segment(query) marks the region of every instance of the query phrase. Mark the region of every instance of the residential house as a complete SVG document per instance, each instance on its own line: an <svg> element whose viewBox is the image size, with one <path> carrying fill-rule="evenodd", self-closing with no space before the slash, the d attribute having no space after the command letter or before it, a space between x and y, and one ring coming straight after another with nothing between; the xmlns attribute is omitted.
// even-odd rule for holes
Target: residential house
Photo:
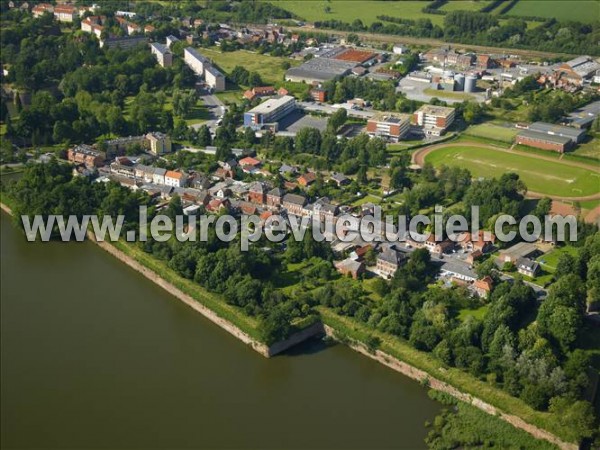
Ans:
<svg viewBox="0 0 600 450"><path fill-rule="evenodd" d="M166 177L167 170L163 168L155 168L154 171L152 181L155 184L164 185L166 184L165 179L165 175ZM175 185L169 185L172 187Z"/></svg>
<svg viewBox="0 0 600 450"><path fill-rule="evenodd" d="M491 292L493 285L493 279L489 276L485 276L484 278L476 280L471 287L475 294L484 299L488 298Z"/></svg>
<svg viewBox="0 0 600 450"><path fill-rule="evenodd" d="M213 213L219 213L223 211L223 210L228 211L231 206L231 202L226 198L223 199L219 198L214 198L210 200L206 206L206 210Z"/></svg>
<svg viewBox="0 0 600 450"><path fill-rule="evenodd" d="M266 195L267 189L265 184L261 182L256 182L251 185L248 194L248 201L254 203L261 204L265 204L266 200Z"/></svg>
<svg viewBox="0 0 600 450"><path fill-rule="evenodd" d="M303 208L306 203L306 198L300 195L287 193L283 196L282 200L282 204L283 208L287 210L289 214L292 214L298 216L302 216L303 212Z"/></svg>
<svg viewBox="0 0 600 450"><path fill-rule="evenodd" d="M46 13L53 13L54 9L54 6L50 4L46 3L42 3L35 5L32 10L32 13L35 18L39 18L40 17Z"/></svg>
<svg viewBox="0 0 600 450"><path fill-rule="evenodd" d="M312 215L318 217L322 221L330 220L334 218L339 212L339 206L331 204L328 198L325 197L320 199L313 203L312 208Z"/></svg>
<svg viewBox="0 0 600 450"><path fill-rule="evenodd" d="M285 164L281 164L283 165L279 168L279 172L282 176L287 175L293 175L297 173L297 169L296 167Z"/></svg>
<svg viewBox="0 0 600 450"><path fill-rule="evenodd" d="M56 5L53 12L55 19L61 22L73 22L74 18L78 16L78 10L75 6L71 5Z"/></svg>
<svg viewBox="0 0 600 450"><path fill-rule="evenodd" d="M206 175L199 173L195 173L192 182L192 186L197 189L204 190L208 189L211 185L212 184L208 177Z"/></svg>
<svg viewBox="0 0 600 450"><path fill-rule="evenodd" d="M105 155L103 152L96 150L92 147L86 144L82 144L70 149L67 152L67 159L71 162L79 164L84 164L88 168L99 167L103 165L105 160Z"/></svg>
<svg viewBox="0 0 600 450"><path fill-rule="evenodd" d="M456 237L456 241L464 251L474 251L478 250L482 253L487 253L493 250L496 239L495 235L490 232L480 230L474 238L470 232L462 233Z"/></svg>
<svg viewBox="0 0 600 450"><path fill-rule="evenodd" d="M297 180L299 185L303 187L307 187L309 186L316 181L316 174L313 172L307 172L299 177Z"/></svg>
<svg viewBox="0 0 600 450"><path fill-rule="evenodd" d="M252 157L245 157L240 160L239 163L240 166L245 173L252 173L256 171L262 165L261 161L256 159Z"/></svg>
<svg viewBox="0 0 600 450"><path fill-rule="evenodd" d="M329 180L336 183L338 187L344 186L350 184L351 180L343 174L341 173L335 173L334 171Z"/></svg>
<svg viewBox="0 0 600 450"><path fill-rule="evenodd" d="M532 259L523 257L518 259L515 264L517 271L521 274L529 277L534 278L539 270L540 267L538 263Z"/></svg>
<svg viewBox="0 0 600 450"><path fill-rule="evenodd" d="M535 257L541 253L537 247L534 244L526 242L520 242L510 247L500 251L499 259L501 263L511 263L516 264L519 259L524 258L531 258Z"/></svg>
<svg viewBox="0 0 600 450"><path fill-rule="evenodd" d="M397 251L393 246L388 246L377 256L376 269L378 273L385 278L391 278L396 272L400 266L406 262L408 258L405 253Z"/></svg>
<svg viewBox="0 0 600 450"><path fill-rule="evenodd" d="M354 279L358 279L359 276L365 272L365 264L361 261L356 261L348 258L342 261L336 262L333 264L338 272L345 276L350 276Z"/></svg>
<svg viewBox="0 0 600 450"><path fill-rule="evenodd" d="M284 194L282 189L281 189L277 187L267 192L266 198L266 202L267 206L271 207L276 208L280 207L282 203L282 199Z"/></svg>

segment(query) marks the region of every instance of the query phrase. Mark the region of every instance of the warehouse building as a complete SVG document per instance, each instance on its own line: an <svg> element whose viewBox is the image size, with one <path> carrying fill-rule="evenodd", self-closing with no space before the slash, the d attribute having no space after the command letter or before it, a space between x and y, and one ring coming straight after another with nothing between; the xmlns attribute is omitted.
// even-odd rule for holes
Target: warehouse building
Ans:
<svg viewBox="0 0 600 450"><path fill-rule="evenodd" d="M408 133L410 126L409 116L396 114L386 113L375 116L367 121L367 133L371 136L384 138L393 141L397 141L403 138Z"/></svg>
<svg viewBox="0 0 600 450"><path fill-rule="evenodd" d="M441 136L453 122L455 118L455 112L454 108L430 105L424 105L413 114L413 122L422 127L426 135Z"/></svg>
<svg viewBox="0 0 600 450"><path fill-rule="evenodd" d="M575 144L582 142L585 137L586 133L586 129L580 129L572 127L547 123L543 122L536 122L529 125L528 130L546 134L556 136L564 137L568 138Z"/></svg>
<svg viewBox="0 0 600 450"><path fill-rule="evenodd" d="M546 150L551 150L563 153L574 145L571 138L529 130L522 130L515 138L516 143L519 144L541 149Z"/></svg>
<svg viewBox="0 0 600 450"><path fill-rule="evenodd" d="M330 80L336 77L348 75L354 67L358 66L357 62L340 60L328 58L319 57L312 59L297 67L291 68L286 71L285 80L293 82L304 82L310 84L322 83Z"/></svg>
<svg viewBox="0 0 600 450"><path fill-rule="evenodd" d="M267 100L244 114L244 126L249 127L253 129L258 130L269 124L276 124L278 121L292 112L296 109L296 105L295 98L289 95L278 98Z"/></svg>
<svg viewBox="0 0 600 450"><path fill-rule="evenodd" d="M152 54L154 54L160 66L165 67L172 67L172 56L173 56L171 52L167 46L159 43L151 43L150 46Z"/></svg>

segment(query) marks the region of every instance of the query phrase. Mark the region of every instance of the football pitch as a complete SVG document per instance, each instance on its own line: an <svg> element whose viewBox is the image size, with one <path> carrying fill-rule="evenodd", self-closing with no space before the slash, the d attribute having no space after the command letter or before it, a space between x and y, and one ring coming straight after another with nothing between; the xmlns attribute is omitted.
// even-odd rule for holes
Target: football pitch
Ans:
<svg viewBox="0 0 600 450"><path fill-rule="evenodd" d="M483 147L454 145L449 145L433 151L425 156L425 161L437 166L443 165L467 168L472 173L473 177L496 178L507 172L518 173L530 191L550 196L575 197L587 196L600 193L600 174L582 167L577 167L564 164L559 161L549 161L530 156L510 153Z"/></svg>

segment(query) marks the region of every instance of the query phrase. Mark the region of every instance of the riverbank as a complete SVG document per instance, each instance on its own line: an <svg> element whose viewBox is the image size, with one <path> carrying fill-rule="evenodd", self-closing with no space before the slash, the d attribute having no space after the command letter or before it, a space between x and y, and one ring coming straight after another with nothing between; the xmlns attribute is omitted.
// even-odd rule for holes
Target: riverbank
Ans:
<svg viewBox="0 0 600 450"><path fill-rule="evenodd" d="M444 392L461 401L475 407L488 414L495 416L517 428L526 432L538 439L542 439L551 443L563 450L576 450L580 447L575 443L568 442L543 428L532 423L548 422L552 417L547 413L531 410L528 414L516 405L510 404L522 415L510 414L503 411L508 410L513 411L513 408L501 408L479 398L484 394L488 397L494 394L497 389L486 385L478 380L467 377L462 381L470 383L471 390L480 391L476 395L469 393L465 386L457 381L455 369L445 369L441 367L432 367L421 353L414 349L407 350L410 354L397 355L398 349L389 345L388 341L383 341L378 349L369 349L366 344L366 335L363 330L345 323L343 317L335 317L333 313L329 314L325 311L321 311L326 334L331 338L347 345L354 350L396 371L437 391ZM497 398L499 405L506 403L506 398ZM502 397L508 397L512 400L519 401L500 391ZM452 379L455 383L448 383L444 378ZM438 376L431 375L437 372Z"/></svg>

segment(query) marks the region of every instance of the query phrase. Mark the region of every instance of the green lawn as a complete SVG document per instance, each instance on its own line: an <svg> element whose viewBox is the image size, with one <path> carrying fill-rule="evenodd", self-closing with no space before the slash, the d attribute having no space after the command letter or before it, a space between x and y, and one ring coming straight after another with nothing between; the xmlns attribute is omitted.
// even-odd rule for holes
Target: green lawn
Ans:
<svg viewBox="0 0 600 450"><path fill-rule="evenodd" d="M439 90L432 88L428 88L423 90L424 94L434 97L441 98L446 98L462 100L472 100L476 97L467 93L441 90Z"/></svg>
<svg viewBox="0 0 600 450"><path fill-rule="evenodd" d="M458 319L462 321L466 320L466 318L471 316L479 320L483 320L489 308L489 305L484 305L479 308L475 309L463 309L459 311Z"/></svg>
<svg viewBox="0 0 600 450"><path fill-rule="evenodd" d="M588 158L592 158L600 161L600 139L595 138L587 142L578 145L570 154L578 156L582 156Z"/></svg>
<svg viewBox="0 0 600 450"><path fill-rule="evenodd" d="M381 202L381 198L368 194L367 195L352 203L352 206L360 206L364 204L369 202L373 203L377 205Z"/></svg>
<svg viewBox="0 0 600 450"><path fill-rule="evenodd" d="M537 258L537 262L538 261L545 271L552 273L556 270L557 265L559 259L562 254L569 254L573 256L577 255L577 248L570 246L565 246L563 247L556 248L545 254Z"/></svg>
<svg viewBox="0 0 600 450"><path fill-rule="evenodd" d="M474 177L483 177L487 178L498 177L507 172L514 172L518 173L529 189L539 193L566 197L591 195L597 193L600 180L600 174L581 168L564 165L559 161L546 161L523 155L517 155L504 152L500 150L493 150L481 147L468 147L451 144L427 155L426 161L438 166L442 164L463 167L469 169Z"/></svg>
<svg viewBox="0 0 600 450"><path fill-rule="evenodd" d="M329 20L339 20L350 23L357 19L368 25L378 20L377 15L387 15L407 19L429 18L435 24L442 26L444 15L425 14L421 10L427 3L420 1L379 1L357 0L334 0L330 1L322 0L307 1L303 0L273 0L270 2L284 9L309 22ZM331 7L330 13L325 13L325 6Z"/></svg>
<svg viewBox="0 0 600 450"><path fill-rule="evenodd" d="M572 20L584 22L592 22L597 21L600 16L600 1L596 0L572 0L566 1L544 0L520 0L516 5L507 12L508 15L521 16L532 16L548 18L552 18L565 21Z"/></svg>
<svg viewBox="0 0 600 450"><path fill-rule="evenodd" d="M216 48L203 48L199 51L207 57L211 59L222 69L229 74L235 66L242 66L249 71L259 73L264 82L271 83L283 82L285 71L282 65L284 61L290 62L291 66L299 65L301 62L284 57L274 57L245 50L239 50L231 52L222 52Z"/></svg>
<svg viewBox="0 0 600 450"><path fill-rule="evenodd" d="M490 139L510 143L512 143L519 130L514 127L514 125L508 126L497 125L492 123L485 123L471 126L463 133L468 135Z"/></svg>

